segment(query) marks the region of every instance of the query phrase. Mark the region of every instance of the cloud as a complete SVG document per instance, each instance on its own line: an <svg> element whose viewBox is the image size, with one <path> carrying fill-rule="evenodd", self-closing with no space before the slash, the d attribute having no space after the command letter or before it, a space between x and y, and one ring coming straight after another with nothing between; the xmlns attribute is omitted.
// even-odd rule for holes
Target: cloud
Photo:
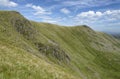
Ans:
<svg viewBox="0 0 120 79"><path fill-rule="evenodd" d="M62 18L60 17L54 18L56 17L53 18L49 16L41 16L38 18L42 18L43 19L42 22L54 23L55 24L60 23L58 22L62 21Z"/></svg>
<svg viewBox="0 0 120 79"><path fill-rule="evenodd" d="M104 6L116 3L120 3L120 1L118 0L74 0L76 1L70 0L69 1L67 0L65 1L64 1L61 3L65 6L76 6L80 8L87 7L93 7L100 6Z"/></svg>
<svg viewBox="0 0 120 79"><path fill-rule="evenodd" d="M18 6L18 4L12 1L8 0L0 0L0 6L9 7L14 7Z"/></svg>
<svg viewBox="0 0 120 79"><path fill-rule="evenodd" d="M87 12L83 12L77 15L79 17L85 17L83 18L92 17L97 17L102 16L102 13L100 12L89 11Z"/></svg>
<svg viewBox="0 0 120 79"><path fill-rule="evenodd" d="M76 20L74 21L81 23L82 24L86 24L84 23L89 24L93 24L91 23L95 24L93 23L97 24L102 23L100 24L105 23L103 24L108 23L113 23L114 21L114 23L120 20L120 15L119 17L120 13L120 10L108 10L104 12L96 11L97 12L94 11L82 12L76 15L74 19Z"/></svg>
<svg viewBox="0 0 120 79"><path fill-rule="evenodd" d="M65 1L62 3L66 5L67 6L71 6L78 5L87 5L87 1L75 0L77 1ZM69 4L67 5L65 4Z"/></svg>
<svg viewBox="0 0 120 79"><path fill-rule="evenodd" d="M110 6L115 4L119 4L120 2L120 0L53 0L56 1L55 4L54 3L53 1L53 4L55 5L50 6L48 7L51 8L53 10L59 9L62 8L66 8L66 7L70 9L75 12L77 12L81 9L85 8L90 9L88 8L98 7L96 8L101 7L102 7L110 5Z"/></svg>
<svg viewBox="0 0 120 79"><path fill-rule="evenodd" d="M71 11L65 8L62 8L60 11L65 14L69 14L70 12Z"/></svg>
<svg viewBox="0 0 120 79"><path fill-rule="evenodd" d="M45 20L47 19L43 20L43 22L52 23L57 23L57 21L53 20Z"/></svg>
<svg viewBox="0 0 120 79"><path fill-rule="evenodd" d="M34 15L44 15L47 14L45 15L51 14L51 12L46 10L40 6L38 6L31 4L26 4L26 7L29 7L35 10L36 12L35 11Z"/></svg>

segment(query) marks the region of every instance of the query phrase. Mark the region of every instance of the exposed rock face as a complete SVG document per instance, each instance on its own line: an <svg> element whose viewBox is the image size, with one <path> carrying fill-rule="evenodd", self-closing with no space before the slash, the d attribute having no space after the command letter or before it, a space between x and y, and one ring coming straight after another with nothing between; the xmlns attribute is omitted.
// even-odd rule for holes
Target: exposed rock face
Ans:
<svg viewBox="0 0 120 79"><path fill-rule="evenodd" d="M45 55L49 57L52 57L60 61L65 63L69 63L70 59L70 57L66 54L67 53L58 46L54 45L45 45L41 43L35 43L35 44L40 52L41 52Z"/></svg>
<svg viewBox="0 0 120 79"><path fill-rule="evenodd" d="M33 30L33 28L31 28L32 24L28 21L24 19L22 20L18 18L14 19L13 18L12 23L13 25L16 30L21 34L28 39L33 39L34 34L35 34Z"/></svg>

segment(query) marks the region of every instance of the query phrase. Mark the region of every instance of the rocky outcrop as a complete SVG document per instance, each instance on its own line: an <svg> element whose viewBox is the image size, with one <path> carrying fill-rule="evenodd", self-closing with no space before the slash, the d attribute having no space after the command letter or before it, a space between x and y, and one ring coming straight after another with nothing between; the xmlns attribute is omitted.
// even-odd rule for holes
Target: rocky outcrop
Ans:
<svg viewBox="0 0 120 79"><path fill-rule="evenodd" d="M69 63L70 59L70 57L66 54L67 53L58 46L54 45L45 45L41 43L35 43L35 44L40 52L41 52L45 55L49 57L51 57L56 59L61 62L68 63Z"/></svg>

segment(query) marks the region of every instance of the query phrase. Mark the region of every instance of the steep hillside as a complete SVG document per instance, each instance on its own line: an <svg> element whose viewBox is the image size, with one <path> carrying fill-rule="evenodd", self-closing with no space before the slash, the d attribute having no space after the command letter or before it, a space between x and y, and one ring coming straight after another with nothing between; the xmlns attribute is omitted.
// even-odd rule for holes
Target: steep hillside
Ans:
<svg viewBox="0 0 120 79"><path fill-rule="evenodd" d="M96 32L87 26L83 25L84 26L80 26L68 27L62 26L46 23L39 23L27 20L20 13L13 11L0 11L0 79L11 79L16 78L23 79L120 79L120 47L120 41L116 39L111 36L104 33Z"/></svg>

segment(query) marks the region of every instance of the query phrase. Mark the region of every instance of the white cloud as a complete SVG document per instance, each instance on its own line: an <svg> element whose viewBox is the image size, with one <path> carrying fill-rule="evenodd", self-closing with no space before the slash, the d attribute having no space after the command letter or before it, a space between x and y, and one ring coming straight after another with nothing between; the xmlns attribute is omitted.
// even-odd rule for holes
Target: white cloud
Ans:
<svg viewBox="0 0 120 79"><path fill-rule="evenodd" d="M97 17L102 16L102 13L100 12L89 11L87 12L83 12L77 15L79 17L85 17L83 18L92 17Z"/></svg>
<svg viewBox="0 0 120 79"><path fill-rule="evenodd" d="M92 11L82 12L76 15L75 17L71 18L72 20L73 18L73 22L77 24L75 25L87 25L95 27L93 26L98 26L107 25L105 26L109 25L107 26L111 25L120 24L120 10L105 10L107 11L102 12L104 11Z"/></svg>
<svg viewBox="0 0 120 79"><path fill-rule="evenodd" d="M87 4L88 1L85 1L77 0L75 1L65 1L62 3L67 6L68 6L81 5L88 5L88 2ZM67 4L68 5L66 5L66 4Z"/></svg>
<svg viewBox="0 0 120 79"><path fill-rule="evenodd" d="M59 22L58 21L58 20L54 18L54 19L49 15L53 13L49 11L48 11L44 8L40 6L38 6L31 4L26 4L26 7L33 8L31 9L35 10L35 14L34 12L35 18L40 19L41 19L42 22L55 23ZM36 16L37 16L37 17L36 18Z"/></svg>
<svg viewBox="0 0 120 79"><path fill-rule="evenodd" d="M36 18L47 19L45 20L50 20L53 19L49 16L44 15L40 15Z"/></svg>
<svg viewBox="0 0 120 79"><path fill-rule="evenodd" d="M38 6L31 4L26 4L26 7L29 7L35 10L36 12L35 11L34 15L40 15L51 14L51 12L46 10L40 6Z"/></svg>
<svg viewBox="0 0 120 79"><path fill-rule="evenodd" d="M60 22L61 20L62 22L62 18L61 17L53 18L49 16L42 16L38 17L44 19L42 20L43 22L54 23L56 24Z"/></svg>
<svg viewBox="0 0 120 79"><path fill-rule="evenodd" d="M115 3L120 3L120 1L118 0L74 0L76 1L70 0L65 0L67 1L63 1L62 4L65 6L76 6L80 8L85 7L93 7L98 6L109 5Z"/></svg>
<svg viewBox="0 0 120 79"><path fill-rule="evenodd" d="M42 7L41 6L37 6L32 4L26 4L26 8L27 7L31 8L36 11L35 12L34 14L36 19L41 19L42 22L54 23L55 24L59 22L60 20L61 22L61 18L59 17L55 18L57 17L52 17L50 14L53 12L48 11ZM36 18L36 16L37 16L37 17Z"/></svg>
<svg viewBox="0 0 120 79"><path fill-rule="evenodd" d="M53 23L57 23L57 21L53 20L45 20L47 19L43 20L43 22Z"/></svg>
<svg viewBox="0 0 120 79"><path fill-rule="evenodd" d="M69 14L70 12L71 11L65 8L62 8L60 11L65 14Z"/></svg>
<svg viewBox="0 0 120 79"><path fill-rule="evenodd" d="M75 16L77 17L74 18L77 22L82 23L89 23L87 24L95 23L99 23L112 22L119 21L120 19L120 15L119 17L120 13L120 10L108 10L104 12L97 11L97 12L94 11L82 12Z"/></svg>
<svg viewBox="0 0 120 79"><path fill-rule="evenodd" d="M8 0L0 0L0 6L11 7L16 7L18 4L12 1Z"/></svg>

